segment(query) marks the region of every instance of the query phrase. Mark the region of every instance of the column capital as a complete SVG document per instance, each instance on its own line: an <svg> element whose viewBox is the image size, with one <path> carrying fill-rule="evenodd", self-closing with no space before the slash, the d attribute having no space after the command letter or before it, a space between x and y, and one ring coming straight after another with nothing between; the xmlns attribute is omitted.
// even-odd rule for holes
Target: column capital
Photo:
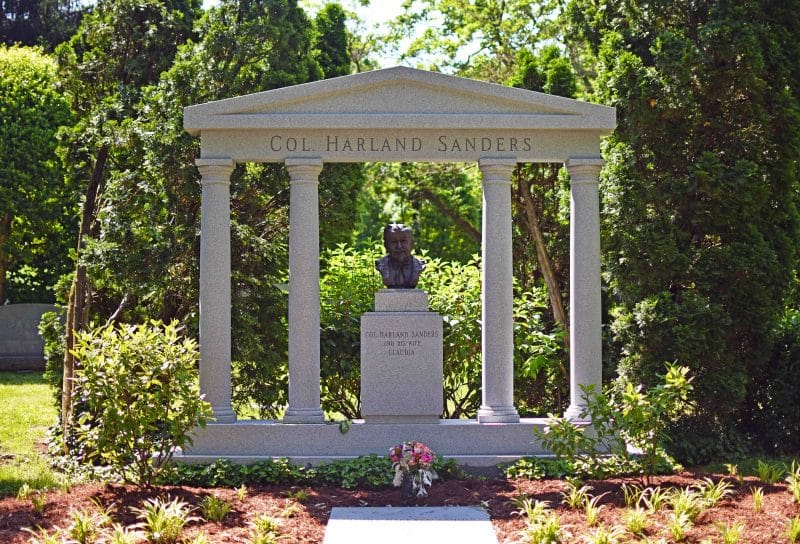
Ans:
<svg viewBox="0 0 800 544"><path fill-rule="evenodd" d="M235 162L229 158L197 158L195 163L202 177L201 181L202 185L222 184L226 185L230 185L230 176L235 166Z"/></svg>
<svg viewBox="0 0 800 544"><path fill-rule="evenodd" d="M517 164L516 158L499 158L486 157L479 159L478 164L483 176L483 184L511 184L511 176Z"/></svg>
<svg viewBox="0 0 800 544"><path fill-rule="evenodd" d="M588 157L584 158L576 157L571 157L564 163L570 175L571 180L571 184L575 185L580 184L597 184L600 171L604 164L604 160L600 157Z"/></svg>
<svg viewBox="0 0 800 544"><path fill-rule="evenodd" d="M309 158L289 158L285 159L285 165L290 177L290 184L303 183L318 183L318 178L323 166L323 162L321 158L315 157Z"/></svg>

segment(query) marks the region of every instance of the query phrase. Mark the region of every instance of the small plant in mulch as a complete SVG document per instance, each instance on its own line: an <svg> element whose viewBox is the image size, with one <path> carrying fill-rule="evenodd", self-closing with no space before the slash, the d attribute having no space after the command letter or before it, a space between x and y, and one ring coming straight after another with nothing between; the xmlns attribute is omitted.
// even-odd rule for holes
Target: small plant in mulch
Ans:
<svg viewBox="0 0 800 544"><path fill-rule="evenodd" d="M647 510L637 505L635 508L626 512L623 519L626 528L632 535L643 535L647 527L649 515Z"/></svg>
<svg viewBox="0 0 800 544"><path fill-rule="evenodd" d="M192 521L198 521L197 517L191 515L191 506L177 498L171 500L167 499L156 498L146 500L142 508L133 508L132 511L137 514L141 522L135 526L142 530L145 536L151 544L176 544L179 540L185 526Z"/></svg>
<svg viewBox="0 0 800 544"><path fill-rule="evenodd" d="M789 491L792 495L795 501L800 504L800 463L793 461L788 475L785 480L787 482Z"/></svg>
<svg viewBox="0 0 800 544"><path fill-rule="evenodd" d="M644 491L643 487L638 485L632 484L623 483L621 486L626 506L631 507L638 505L642 497Z"/></svg>
<svg viewBox="0 0 800 544"><path fill-rule="evenodd" d="M587 544L618 544L622 542L625 535L625 531L618 527L614 526L610 528L602 527L596 528L593 533L584 538Z"/></svg>
<svg viewBox="0 0 800 544"><path fill-rule="evenodd" d="M672 512L667 523L667 527L672 537L675 542L682 542L686 539L686 534L694 525L689 516L686 512Z"/></svg>
<svg viewBox="0 0 800 544"><path fill-rule="evenodd" d="M663 489L659 486L655 487L656 488L650 487L646 488L642 494L641 500L647 509L651 512L659 512L665 503L666 504L670 495L670 491L667 489Z"/></svg>
<svg viewBox="0 0 800 544"><path fill-rule="evenodd" d="M731 484L721 479L715 483L712 479L705 477L701 483L696 486L699 495L705 503L706 507L714 507L723 499L732 495Z"/></svg>
<svg viewBox="0 0 800 544"><path fill-rule="evenodd" d="M210 521L219 523L223 521L232 509L232 504L228 501L214 495L209 495L204 498L199 505L203 518Z"/></svg>
<svg viewBox="0 0 800 544"><path fill-rule="evenodd" d="M790 519L787 526L786 535L790 542L797 542L800 538L800 516Z"/></svg>
<svg viewBox="0 0 800 544"><path fill-rule="evenodd" d="M545 501L534 500L526 496L516 498L514 502L519 509L514 513L525 517L527 526L524 533L528 541L535 544L551 544L560 542L567 537L567 533L561 528L559 519L556 513L549 508L549 503Z"/></svg>
<svg viewBox="0 0 800 544"><path fill-rule="evenodd" d="M769 485L773 485L782 479L785 471L781 465L776 463L766 462L759 460L757 464L757 472L760 480Z"/></svg>
<svg viewBox="0 0 800 544"><path fill-rule="evenodd" d="M752 488L752 495L753 505L755 512L760 512L763 510L763 506L764 494L763 487Z"/></svg>
<svg viewBox="0 0 800 544"><path fill-rule="evenodd" d="M583 505L586 522L589 527L593 527L598 524L600 511L606 506L604 505L599 505L599 501L608 493L604 493L593 497L586 497Z"/></svg>
<svg viewBox="0 0 800 544"><path fill-rule="evenodd" d="M65 532L71 539L79 544L91 544L96 540L106 526L111 523L111 517L105 512L90 512L83 509L78 511L73 511L70 515L70 523Z"/></svg>
<svg viewBox="0 0 800 544"><path fill-rule="evenodd" d="M715 526L719 532L722 540L722 544L738 544L741 533L744 527L744 523L738 522L731 524L719 522L715 524Z"/></svg>
<svg viewBox="0 0 800 544"><path fill-rule="evenodd" d="M280 533L279 530L280 525L272 518L267 515L263 514L255 518L251 524L250 540L250 544L276 544Z"/></svg>
<svg viewBox="0 0 800 544"><path fill-rule="evenodd" d="M110 533L107 540L108 544L138 544L141 540L142 536L140 532L117 523L112 525Z"/></svg>
<svg viewBox="0 0 800 544"><path fill-rule="evenodd" d="M567 490L562 493L563 503L571 508L581 508L589 497L589 493L593 488L590 486L582 486L578 487L578 482L574 481L567 481Z"/></svg>
<svg viewBox="0 0 800 544"><path fill-rule="evenodd" d="M286 493L287 498L291 499L300 503L306 502L309 499L310 495L309 491L305 489L297 489L295 490L291 490Z"/></svg>

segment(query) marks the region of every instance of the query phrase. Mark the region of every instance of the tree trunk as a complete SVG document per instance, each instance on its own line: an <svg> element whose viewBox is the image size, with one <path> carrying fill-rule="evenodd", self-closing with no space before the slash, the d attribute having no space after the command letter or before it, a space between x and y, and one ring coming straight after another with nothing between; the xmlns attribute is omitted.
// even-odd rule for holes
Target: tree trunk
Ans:
<svg viewBox="0 0 800 544"><path fill-rule="evenodd" d="M555 319L563 328L566 333L565 340L565 347L569 350L569 324L562 300L559 282L554 272L552 262L547 251L538 212L528 183L522 177L518 169L517 177L518 189L522 197L526 215L528 230L534 242L538 263L547 286L551 308Z"/></svg>
<svg viewBox="0 0 800 544"><path fill-rule="evenodd" d="M77 245L77 266L70 292L65 335L66 339L65 348L63 374L62 407L62 428L65 437L72 420L73 396L73 383L75 367L75 362L73 352L75 341L75 334L82 331L85 327L87 319L87 298L88 290L86 266L80 263L81 251L86 237L89 233L96 216L97 206L109 151L108 146L103 146L98 151L95 163L87 190L82 212Z"/></svg>
<svg viewBox="0 0 800 544"><path fill-rule="evenodd" d="M6 244L10 238L13 215L9 212L5 212L0 222L0 306L4 305L7 297L7 274L10 257L5 248Z"/></svg>

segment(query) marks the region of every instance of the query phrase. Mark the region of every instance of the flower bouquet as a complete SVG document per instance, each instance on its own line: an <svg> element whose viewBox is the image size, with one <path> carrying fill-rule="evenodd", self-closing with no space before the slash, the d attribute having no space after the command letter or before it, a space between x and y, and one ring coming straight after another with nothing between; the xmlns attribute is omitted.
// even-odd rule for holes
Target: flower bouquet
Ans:
<svg viewBox="0 0 800 544"><path fill-rule="evenodd" d="M432 481L438 477L432 467L435 460L435 456L431 449L419 441L408 441L390 448L389 457L392 462L395 473L393 483L394 487L401 487L401 498L420 497L427 497Z"/></svg>

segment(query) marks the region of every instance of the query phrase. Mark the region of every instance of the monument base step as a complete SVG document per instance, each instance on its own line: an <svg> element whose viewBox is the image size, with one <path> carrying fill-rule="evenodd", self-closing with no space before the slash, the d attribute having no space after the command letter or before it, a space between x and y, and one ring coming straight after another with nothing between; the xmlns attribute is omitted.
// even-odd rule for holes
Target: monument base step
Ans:
<svg viewBox="0 0 800 544"><path fill-rule="evenodd" d="M455 459L467 472L490 474L499 463L511 463L524 456L546 456L550 453L545 451L534 434L534 429L543 429L547 422L546 418L523 418L517 423L479 423L474 420L441 420L437 423L397 423L375 424L354 420L346 430L336 422L320 424L303 424L266 420L245 420L227 424L210 424L195 431L194 444L174 459L178 462L191 463L209 463L222 457L236 463L248 464L261 460L285 457L295 464L311 465L372 454L386 455L392 446L407 440L418 440L429 446L436 454Z"/></svg>

